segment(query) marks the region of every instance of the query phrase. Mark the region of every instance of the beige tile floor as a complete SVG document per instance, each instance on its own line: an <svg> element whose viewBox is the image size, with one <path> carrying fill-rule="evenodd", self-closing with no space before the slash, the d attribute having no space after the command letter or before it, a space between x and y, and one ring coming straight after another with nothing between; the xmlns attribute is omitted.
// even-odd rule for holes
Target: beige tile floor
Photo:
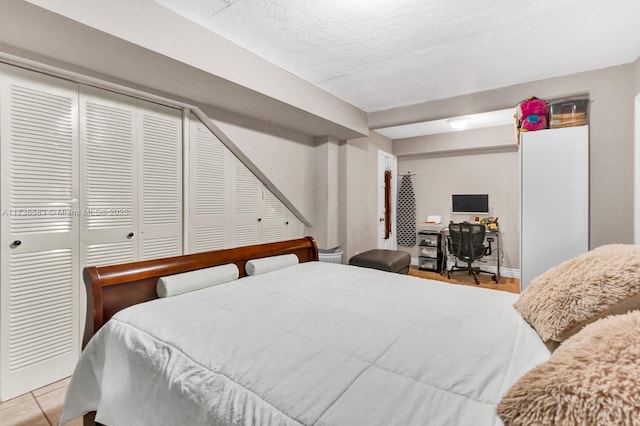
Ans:
<svg viewBox="0 0 640 426"><path fill-rule="evenodd" d="M0 426L57 426L62 410L66 390L70 379L67 378L10 400L4 402L0 402ZM79 418L65 424L68 426L82 426L82 418Z"/></svg>

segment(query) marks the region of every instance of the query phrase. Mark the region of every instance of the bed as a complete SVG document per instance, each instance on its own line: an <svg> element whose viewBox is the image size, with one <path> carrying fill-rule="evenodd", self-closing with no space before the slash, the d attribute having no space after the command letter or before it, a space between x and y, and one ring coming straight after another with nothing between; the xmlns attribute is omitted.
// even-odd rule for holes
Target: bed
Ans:
<svg viewBox="0 0 640 426"><path fill-rule="evenodd" d="M94 304L89 321L95 334L86 344L68 389L60 424L85 414L85 424L94 421L110 426L138 424L148 425L502 425L495 408L504 394L521 376L550 357L547 345L513 307L517 294L452 284L353 266L319 262L315 240L309 238L128 264L85 269L85 281ZM237 265L240 279L169 297L157 298L156 286L160 277L231 263ZM246 276L247 260L294 254L298 262L263 274Z"/></svg>

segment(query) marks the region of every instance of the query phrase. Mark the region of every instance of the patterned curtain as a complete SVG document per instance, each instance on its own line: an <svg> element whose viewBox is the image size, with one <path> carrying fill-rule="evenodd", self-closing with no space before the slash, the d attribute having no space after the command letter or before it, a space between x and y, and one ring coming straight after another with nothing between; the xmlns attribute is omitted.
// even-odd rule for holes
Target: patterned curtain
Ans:
<svg viewBox="0 0 640 426"><path fill-rule="evenodd" d="M416 245L416 215L415 198L410 174L402 177L398 196L397 219L397 241L398 245L410 247Z"/></svg>

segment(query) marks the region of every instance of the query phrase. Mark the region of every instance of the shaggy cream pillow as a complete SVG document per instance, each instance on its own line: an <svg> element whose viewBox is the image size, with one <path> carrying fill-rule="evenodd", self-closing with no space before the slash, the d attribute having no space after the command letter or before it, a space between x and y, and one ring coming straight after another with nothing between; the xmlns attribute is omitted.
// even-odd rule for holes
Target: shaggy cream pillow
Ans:
<svg viewBox="0 0 640 426"><path fill-rule="evenodd" d="M619 312L640 308L640 299L628 299L640 293L640 246L636 245L613 244L599 247L589 252L574 258L550 269L533 280L523 292L514 306L528 323L535 329L544 341L552 340L561 342L590 322L597 320L602 314ZM626 301L626 305L621 305L621 309L616 309L617 305Z"/></svg>
<svg viewBox="0 0 640 426"><path fill-rule="evenodd" d="M532 369L516 382L498 404L497 413L506 426L531 425L635 425L640 419L640 310L627 314L608 317L587 326L580 332L563 343L552 355L548 361Z"/></svg>

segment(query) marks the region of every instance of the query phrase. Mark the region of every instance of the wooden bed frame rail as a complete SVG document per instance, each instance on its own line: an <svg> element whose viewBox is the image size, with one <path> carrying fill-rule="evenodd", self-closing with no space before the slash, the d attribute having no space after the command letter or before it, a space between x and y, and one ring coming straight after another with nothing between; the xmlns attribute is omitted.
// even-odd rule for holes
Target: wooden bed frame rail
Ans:
<svg viewBox="0 0 640 426"><path fill-rule="evenodd" d="M205 252L188 255L109 266L84 268L83 275L88 299L87 318L84 336L83 347L98 329L117 312L129 306L158 298L156 291L156 285L159 278L170 275L231 263L235 263L238 267L241 277L246 276L245 265L248 260L258 258L286 254L296 254L300 262L304 262L318 260L318 247L313 237L305 237L300 239Z"/></svg>

